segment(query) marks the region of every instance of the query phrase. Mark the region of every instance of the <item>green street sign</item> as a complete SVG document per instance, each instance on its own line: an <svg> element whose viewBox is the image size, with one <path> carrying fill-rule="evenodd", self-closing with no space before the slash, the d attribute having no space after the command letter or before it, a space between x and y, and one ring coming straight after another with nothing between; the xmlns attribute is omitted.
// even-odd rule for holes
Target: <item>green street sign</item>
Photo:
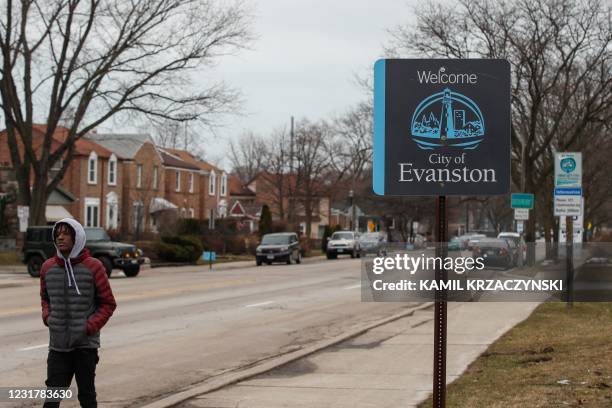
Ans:
<svg viewBox="0 0 612 408"><path fill-rule="evenodd" d="M534 205L534 194L518 193L513 193L511 196L511 208L516 209L533 209Z"/></svg>

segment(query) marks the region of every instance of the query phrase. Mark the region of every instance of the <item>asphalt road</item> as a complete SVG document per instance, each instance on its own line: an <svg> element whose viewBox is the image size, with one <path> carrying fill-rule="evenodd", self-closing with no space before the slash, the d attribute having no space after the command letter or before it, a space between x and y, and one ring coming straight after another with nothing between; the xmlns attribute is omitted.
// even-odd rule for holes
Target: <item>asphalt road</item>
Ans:
<svg viewBox="0 0 612 408"><path fill-rule="evenodd" d="M206 267L188 267L145 270L136 278L115 277L110 280L118 304L115 314L102 332L102 346L96 380L100 406L108 407L137 406L224 372L247 366L322 339L333 337L353 327L391 315L411 306L403 303L362 303L360 296L360 260L340 259L335 261L319 260L298 265L278 265L209 271ZM40 319L38 281L22 275L4 275L12 283L0 287L0 387L44 387L48 334ZM79 406L74 402L67 402L61 406ZM11 406L31 406L26 403Z"/></svg>

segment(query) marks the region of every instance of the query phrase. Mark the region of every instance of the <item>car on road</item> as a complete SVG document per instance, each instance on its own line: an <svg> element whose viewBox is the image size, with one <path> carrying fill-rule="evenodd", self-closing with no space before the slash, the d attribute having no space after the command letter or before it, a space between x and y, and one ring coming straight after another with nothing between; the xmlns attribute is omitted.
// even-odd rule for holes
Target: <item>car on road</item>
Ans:
<svg viewBox="0 0 612 408"><path fill-rule="evenodd" d="M352 231L336 231L331 236L328 241L326 253L327 259L336 259L338 255L348 254L352 258L359 257L361 248L359 241L359 233Z"/></svg>
<svg viewBox="0 0 612 408"><path fill-rule="evenodd" d="M144 260L141 250L130 244L112 241L104 229L98 228L85 227L86 239L86 246L92 256L100 260L106 269L106 273L110 278L113 268L122 269L127 277L136 277ZM28 273L33 277L39 277L41 267L45 260L55 256L56 250L52 236L52 226L34 226L27 229L22 255L22 262L27 265Z"/></svg>
<svg viewBox="0 0 612 408"><path fill-rule="evenodd" d="M451 238L448 244L448 250L451 251L461 251L463 248L462 242L460 237L455 236Z"/></svg>
<svg viewBox="0 0 612 408"><path fill-rule="evenodd" d="M515 232L502 232L498 234L497 238L501 239L505 239L513 242L515 247L516 251L517 258L525 259L527 250L526 244L520 234Z"/></svg>
<svg viewBox="0 0 612 408"><path fill-rule="evenodd" d="M477 243L475 243L472 249L474 258L481 257L485 265L503 267L507 269L515 265L516 260L510 243L504 239L490 238L480 239Z"/></svg>
<svg viewBox="0 0 612 408"><path fill-rule="evenodd" d="M360 235L359 239L360 251L360 255L364 256L368 254L376 254L376 256L386 256L386 243L387 241L384 235L378 232L372 232L370 233L364 233Z"/></svg>
<svg viewBox="0 0 612 408"><path fill-rule="evenodd" d="M269 265L275 262L283 262L288 264L297 263L297 264L301 263L301 249L299 239L297 234L292 232L288 232L284 233L277 233L265 234L262 238L260 244L256 249L256 265L259 266L265 263Z"/></svg>
<svg viewBox="0 0 612 408"><path fill-rule="evenodd" d="M475 234L468 237L466 249L471 250L473 250L473 248L479 241L487 239L487 236L483 234Z"/></svg>

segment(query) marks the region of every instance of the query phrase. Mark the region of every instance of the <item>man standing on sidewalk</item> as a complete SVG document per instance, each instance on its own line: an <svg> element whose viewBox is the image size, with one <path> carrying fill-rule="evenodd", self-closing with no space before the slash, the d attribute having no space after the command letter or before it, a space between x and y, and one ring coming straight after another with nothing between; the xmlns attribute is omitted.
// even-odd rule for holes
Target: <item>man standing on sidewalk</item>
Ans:
<svg viewBox="0 0 612 408"><path fill-rule="evenodd" d="M100 331L112 315L116 305L105 269L100 261L90 256L85 246L86 241L85 232L81 224L72 219L63 219L55 224L52 234L57 251L56 255L43 264L40 275L40 290L43 322L49 329L50 337L47 364L47 387L69 387L74 375L78 389L78 398L82 407L90 408L97 407L95 384L95 372L100 344ZM44 408L59 407L59 402L45 401Z"/></svg>

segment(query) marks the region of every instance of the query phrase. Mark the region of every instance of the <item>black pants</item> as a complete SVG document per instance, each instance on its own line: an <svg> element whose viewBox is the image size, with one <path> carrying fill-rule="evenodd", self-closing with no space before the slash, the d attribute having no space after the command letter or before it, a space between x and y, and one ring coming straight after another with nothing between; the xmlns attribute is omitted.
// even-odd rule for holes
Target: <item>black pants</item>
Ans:
<svg viewBox="0 0 612 408"><path fill-rule="evenodd" d="M47 378L46 383L47 387L69 387L73 376L75 377L78 389L78 397L81 407L90 408L97 408L95 385L95 372L96 366L99 360L98 354L98 350L93 348L82 348L67 352L49 351L47 362ZM59 402L54 402L46 401L43 408L53 408L61 406Z"/></svg>

